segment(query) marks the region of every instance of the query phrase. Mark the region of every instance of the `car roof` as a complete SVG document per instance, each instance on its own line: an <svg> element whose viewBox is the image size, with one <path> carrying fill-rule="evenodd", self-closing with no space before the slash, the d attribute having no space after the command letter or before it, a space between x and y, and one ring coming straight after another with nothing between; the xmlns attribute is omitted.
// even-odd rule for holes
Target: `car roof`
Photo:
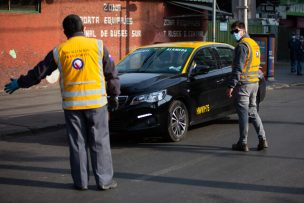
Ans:
<svg viewBox="0 0 304 203"><path fill-rule="evenodd" d="M151 45L143 46L141 48L158 47L179 47L190 48L194 48L194 49L202 46L215 45L225 45L232 46L224 43L213 42L201 41L190 41L188 42L175 42L159 43Z"/></svg>

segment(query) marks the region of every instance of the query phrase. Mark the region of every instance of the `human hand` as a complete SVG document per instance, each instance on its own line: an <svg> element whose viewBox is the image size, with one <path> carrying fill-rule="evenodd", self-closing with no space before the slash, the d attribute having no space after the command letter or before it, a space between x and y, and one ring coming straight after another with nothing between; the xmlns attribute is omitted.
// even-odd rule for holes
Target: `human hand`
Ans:
<svg viewBox="0 0 304 203"><path fill-rule="evenodd" d="M230 99L232 97L233 89L234 88L229 88L226 90L226 94Z"/></svg>
<svg viewBox="0 0 304 203"><path fill-rule="evenodd" d="M19 87L17 79L15 79L11 78L11 80L10 78L11 82L7 84L6 84L4 89L6 93L12 94L15 90L19 89Z"/></svg>
<svg viewBox="0 0 304 203"><path fill-rule="evenodd" d="M108 99L108 107L109 111L116 111L118 109L119 105L118 97L116 96L110 96Z"/></svg>

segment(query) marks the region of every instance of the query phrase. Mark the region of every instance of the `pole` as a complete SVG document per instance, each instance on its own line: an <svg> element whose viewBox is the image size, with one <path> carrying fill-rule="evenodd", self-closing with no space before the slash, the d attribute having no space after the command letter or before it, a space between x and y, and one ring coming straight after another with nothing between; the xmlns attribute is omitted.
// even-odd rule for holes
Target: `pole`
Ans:
<svg viewBox="0 0 304 203"><path fill-rule="evenodd" d="M216 40L216 7L217 1L215 0L213 0L213 34L212 32L213 36L213 42L217 41Z"/></svg>
<svg viewBox="0 0 304 203"><path fill-rule="evenodd" d="M244 0L244 16L243 14L244 18L244 21L245 27L247 34L249 32L248 29L248 14L247 16L248 12L247 14L248 6L247 0Z"/></svg>

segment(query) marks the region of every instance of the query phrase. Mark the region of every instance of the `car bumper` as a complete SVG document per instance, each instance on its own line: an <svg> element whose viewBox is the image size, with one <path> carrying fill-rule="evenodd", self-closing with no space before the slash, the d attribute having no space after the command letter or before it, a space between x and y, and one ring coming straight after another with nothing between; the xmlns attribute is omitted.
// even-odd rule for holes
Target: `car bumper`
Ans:
<svg viewBox="0 0 304 203"><path fill-rule="evenodd" d="M167 111L169 102L161 102L163 103L158 102L153 104L145 103L124 108L122 108L114 112L109 112L109 126L110 132L129 132L160 129L162 123L166 122L167 116Z"/></svg>

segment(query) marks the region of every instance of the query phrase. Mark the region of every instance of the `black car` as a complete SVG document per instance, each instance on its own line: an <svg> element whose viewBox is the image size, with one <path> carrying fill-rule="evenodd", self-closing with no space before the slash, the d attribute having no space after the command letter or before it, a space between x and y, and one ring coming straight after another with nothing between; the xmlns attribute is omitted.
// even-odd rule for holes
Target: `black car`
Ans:
<svg viewBox="0 0 304 203"><path fill-rule="evenodd" d="M224 43L202 42L179 42L175 43L166 43L147 46L137 49L126 56L117 66L118 71L121 84L121 94L119 97L119 110L110 113L110 119L109 124L111 132L132 132L146 130L155 130L172 141L179 141L185 137L189 126L219 118L235 113L235 110L231 99L226 96L227 82L229 76L232 70L231 66L233 54L233 46ZM264 99L266 90L266 84L262 73L260 76L260 85L257 100L258 104Z"/></svg>

